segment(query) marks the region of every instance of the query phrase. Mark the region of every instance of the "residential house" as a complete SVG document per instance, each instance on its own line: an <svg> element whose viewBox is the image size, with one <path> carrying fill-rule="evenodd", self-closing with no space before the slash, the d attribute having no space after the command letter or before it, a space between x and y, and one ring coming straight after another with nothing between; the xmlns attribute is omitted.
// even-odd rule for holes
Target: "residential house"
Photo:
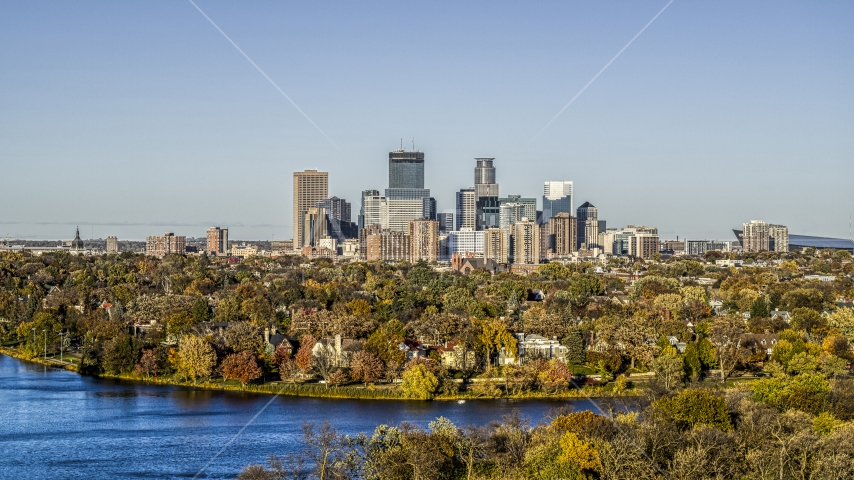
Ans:
<svg viewBox="0 0 854 480"><path fill-rule="evenodd" d="M352 339L343 338L337 333L333 338L328 337L318 340L312 350L312 355L317 356L325 354L329 355L333 358L333 362L336 367L345 368L349 367L352 355L356 352L361 349L362 342Z"/></svg>
<svg viewBox="0 0 854 480"><path fill-rule="evenodd" d="M768 333L760 334L746 333L739 336L739 346L755 351L765 350L767 357L770 357L772 353L774 345L779 341L779 335Z"/></svg>
<svg viewBox="0 0 854 480"><path fill-rule="evenodd" d="M685 350L687 346L688 345L684 342L679 341L675 336L668 336L667 338L669 342L680 354L684 353Z"/></svg>
<svg viewBox="0 0 854 480"><path fill-rule="evenodd" d="M528 360L540 358L549 360L556 358L565 361L568 349L560 343L556 337L549 339L540 335L517 333L517 351L515 356L511 355L503 346L499 352L499 365L516 364L521 364Z"/></svg>
<svg viewBox="0 0 854 480"><path fill-rule="evenodd" d="M790 323L791 319L791 317L790 312L786 311L782 311L776 309L770 312L770 318L775 319L775 318L779 318L786 322L786 323Z"/></svg>
<svg viewBox="0 0 854 480"><path fill-rule="evenodd" d="M404 352L406 356L406 362L415 358L427 357L427 350L421 341L411 338L406 338L398 345L398 349Z"/></svg>
<svg viewBox="0 0 854 480"><path fill-rule="evenodd" d="M473 349L464 348L457 340L448 342L443 345L434 348L439 353L441 360L441 364L448 369L457 370L473 366L475 362L475 353Z"/></svg>

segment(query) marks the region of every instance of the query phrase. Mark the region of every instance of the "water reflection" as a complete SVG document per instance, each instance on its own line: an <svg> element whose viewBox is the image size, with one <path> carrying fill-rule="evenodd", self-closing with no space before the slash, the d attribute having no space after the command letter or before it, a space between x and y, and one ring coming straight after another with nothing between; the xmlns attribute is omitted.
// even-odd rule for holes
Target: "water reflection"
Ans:
<svg viewBox="0 0 854 480"><path fill-rule="evenodd" d="M213 391L95 379L60 370L49 370L0 355L0 411L5 412L0 427L0 451L3 455L0 478L174 478L191 477L270 400L270 396ZM299 446L304 422L320 423L329 418L342 433L371 432L377 424L396 424L405 421L424 426L438 416L445 416L458 425L487 424L516 409L536 423L554 409L570 405L584 410L592 405L587 401L521 401L515 400L452 402L369 401L305 398L280 396L207 469L208 478L233 478L245 464L264 461L268 454L286 455Z"/></svg>

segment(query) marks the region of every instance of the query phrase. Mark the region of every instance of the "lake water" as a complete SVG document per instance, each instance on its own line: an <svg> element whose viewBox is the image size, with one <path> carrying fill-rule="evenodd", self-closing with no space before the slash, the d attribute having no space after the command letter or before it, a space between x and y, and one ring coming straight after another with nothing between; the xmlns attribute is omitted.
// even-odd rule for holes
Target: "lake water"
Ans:
<svg viewBox="0 0 854 480"><path fill-rule="evenodd" d="M93 378L24 362L0 354L0 479L192 478L270 401L269 405L197 478L234 478L246 464L264 462L269 454L284 456L300 447L303 422L321 423L328 418L339 431L347 434L370 433L377 424L396 424L405 421L425 426L439 416L445 416L459 426L490 423L517 409L536 424L552 409L571 404L578 409L592 408L589 401L514 401L422 402L319 399L194 390L180 387L138 384Z"/></svg>

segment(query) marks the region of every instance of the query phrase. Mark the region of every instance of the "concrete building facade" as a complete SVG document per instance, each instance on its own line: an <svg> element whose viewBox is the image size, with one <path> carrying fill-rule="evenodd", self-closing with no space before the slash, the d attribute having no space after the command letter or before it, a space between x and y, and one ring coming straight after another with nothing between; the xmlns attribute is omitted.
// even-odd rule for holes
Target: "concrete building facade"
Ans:
<svg viewBox="0 0 854 480"><path fill-rule="evenodd" d="M304 224L303 219L303 214L312 208L316 208L318 202L321 202L329 197L328 192L328 172L321 172L317 170L307 170L300 172L294 172L293 177L293 232L294 248L299 249L304 245L303 241L304 237L303 228Z"/></svg>

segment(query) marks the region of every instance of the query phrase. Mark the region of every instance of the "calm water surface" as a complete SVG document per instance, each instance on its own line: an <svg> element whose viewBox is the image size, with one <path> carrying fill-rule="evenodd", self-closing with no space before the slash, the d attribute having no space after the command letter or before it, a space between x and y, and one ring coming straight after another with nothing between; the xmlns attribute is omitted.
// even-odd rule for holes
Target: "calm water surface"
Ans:
<svg viewBox="0 0 854 480"><path fill-rule="evenodd" d="M225 392L199 391L180 387L144 385L92 378L23 362L0 354L0 479L192 478L270 400L271 396ZM307 422L321 423L328 418L342 433L370 433L378 423L395 424L405 421L425 426L436 417L445 416L458 425L486 424L518 409L535 423L554 408L570 404L580 409L590 408L588 401L470 401L464 404L453 402L419 402L316 399L280 396L276 398L198 478L233 478L248 463L263 463L269 454L286 455L300 446L302 423Z"/></svg>

